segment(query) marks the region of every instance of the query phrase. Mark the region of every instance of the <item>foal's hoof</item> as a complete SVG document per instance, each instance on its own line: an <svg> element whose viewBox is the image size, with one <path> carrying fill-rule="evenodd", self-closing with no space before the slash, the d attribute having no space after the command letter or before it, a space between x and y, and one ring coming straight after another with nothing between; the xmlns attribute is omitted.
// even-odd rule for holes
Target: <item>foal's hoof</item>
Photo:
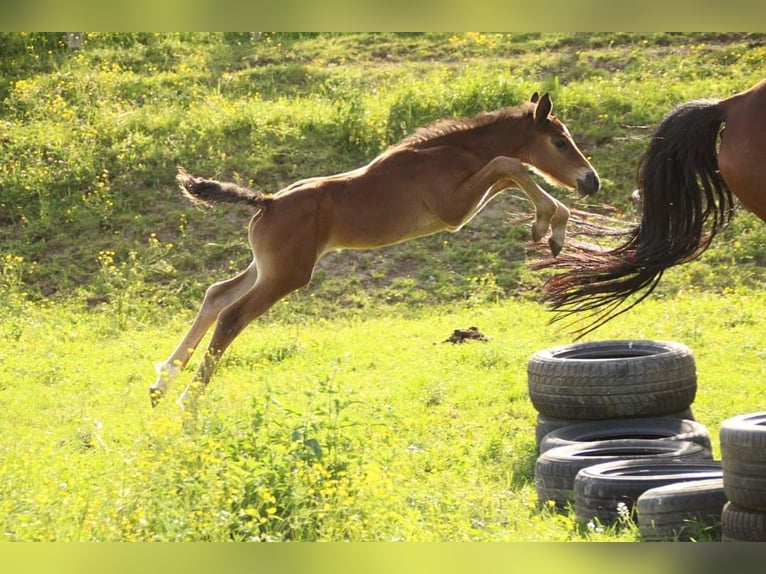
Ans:
<svg viewBox="0 0 766 574"><path fill-rule="evenodd" d="M563 247L563 245L557 241L552 238L550 238L548 242L550 250L555 258L561 251Z"/></svg>
<svg viewBox="0 0 766 574"><path fill-rule="evenodd" d="M150 388L149 395L150 393L150 399L152 408L156 407L164 396L164 394L161 389L157 388Z"/></svg>

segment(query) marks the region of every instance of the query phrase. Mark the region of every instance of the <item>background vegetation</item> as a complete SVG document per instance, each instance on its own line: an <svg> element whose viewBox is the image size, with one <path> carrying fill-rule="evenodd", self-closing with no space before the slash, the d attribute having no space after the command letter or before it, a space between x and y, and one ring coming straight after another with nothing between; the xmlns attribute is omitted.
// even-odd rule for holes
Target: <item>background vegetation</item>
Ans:
<svg viewBox="0 0 766 574"><path fill-rule="evenodd" d="M592 201L612 205L611 215L629 222L636 163L655 125L675 104L695 98L725 97L764 78L764 34L85 34L81 49L69 50L63 34L3 34L0 40L0 332L5 343L0 353L0 451L5 462L0 474L1 536L9 540L523 540L637 539L632 527L602 532L578 528L570 516L538 508L533 486L534 412L526 397L525 361L537 349L571 340L567 333L552 328L536 297L543 277L528 270L528 226L508 223L527 208L519 193L505 193L458 235L444 234L373 252L345 252L324 258L310 287L282 302L238 340L224 361L196 430L187 433L172 401L150 411L147 391L156 361L166 358L187 326L207 285L242 269L250 257L244 236L248 213L239 209L198 210L184 202L174 185L177 164L204 176L235 180L271 193L302 177L330 174L359 166L411 131L438 118L465 116L526 100L533 91L551 90L555 109L603 177L603 189ZM764 345L760 342L765 226L743 211L702 260L668 272L657 296L590 338L648 337L680 340L694 349L701 375L696 417L716 435L719 422L731 414L758 409ZM491 341L461 346L441 345L452 329L478 325ZM569 205L589 206L554 189Z"/></svg>

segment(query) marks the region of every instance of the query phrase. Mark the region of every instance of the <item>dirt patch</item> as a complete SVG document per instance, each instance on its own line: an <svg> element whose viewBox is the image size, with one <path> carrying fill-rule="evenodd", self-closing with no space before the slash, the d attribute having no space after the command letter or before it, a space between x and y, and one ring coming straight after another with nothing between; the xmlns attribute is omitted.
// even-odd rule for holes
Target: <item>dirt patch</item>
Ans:
<svg viewBox="0 0 766 574"><path fill-rule="evenodd" d="M443 341L443 343L461 344L467 341L472 340L480 341L484 342L489 341L487 337L481 333L477 327L473 326L466 329L456 329L448 338Z"/></svg>

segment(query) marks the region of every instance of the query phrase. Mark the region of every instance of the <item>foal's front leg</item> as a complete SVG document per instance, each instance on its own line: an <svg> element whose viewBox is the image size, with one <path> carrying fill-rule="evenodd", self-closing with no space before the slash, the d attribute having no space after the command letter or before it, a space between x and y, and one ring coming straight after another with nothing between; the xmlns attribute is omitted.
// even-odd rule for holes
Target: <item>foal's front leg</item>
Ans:
<svg viewBox="0 0 766 574"><path fill-rule="evenodd" d="M533 241L538 241L542 238L550 226L551 234L548 242L553 256L558 255L563 247L565 241L567 224L570 214L569 209L563 204L539 187L525 169L520 173L512 177L514 180L527 195L535 206L536 216L532 228Z"/></svg>
<svg viewBox="0 0 766 574"><path fill-rule="evenodd" d="M545 197L541 197L535 187L533 181L531 187L526 181L523 185L514 179L508 178L502 179L495 183L487 194L487 200L476 210L478 211L483 208L490 198L506 189L513 188L518 188L525 192L535 206L535 217L532 223L531 230L532 240L536 242L542 239L548 232L554 222L557 224L553 231L552 237L559 232L558 227L559 220L555 217L564 211L559 212L559 204L565 211L569 211L553 198L548 202ZM564 225L566 225L566 216L564 220ZM552 251L555 247L551 245Z"/></svg>
<svg viewBox="0 0 766 574"><path fill-rule="evenodd" d="M455 193L448 196L435 198L430 208L444 221L454 227L462 226L484 207L494 195L510 187L518 187L526 193L535 207L535 220L532 226L533 241L539 241L552 227L552 232L549 245L554 256L560 252L564 243L569 212L567 208L537 185L529 175L524 165L519 159L500 156L493 159L459 186Z"/></svg>

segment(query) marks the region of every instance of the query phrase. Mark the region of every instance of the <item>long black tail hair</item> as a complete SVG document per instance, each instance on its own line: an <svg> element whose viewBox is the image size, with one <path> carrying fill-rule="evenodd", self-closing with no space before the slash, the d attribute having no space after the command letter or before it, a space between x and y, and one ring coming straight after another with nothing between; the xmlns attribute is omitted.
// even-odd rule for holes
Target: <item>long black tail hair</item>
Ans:
<svg viewBox="0 0 766 574"><path fill-rule="evenodd" d="M732 193L718 171L717 152L718 137L725 118L717 100L699 100L682 104L667 115L660 124L639 164L638 181L642 204L642 217L639 225L628 231L624 243L611 250L582 249L578 252L539 262L535 267L565 270L548 279L543 288L543 299L557 314L553 321L584 312L584 325L575 331L579 338L633 307L647 297L656 287L666 269L695 259L709 246L711 241L729 222L734 208ZM641 293L627 305L630 296Z"/></svg>

